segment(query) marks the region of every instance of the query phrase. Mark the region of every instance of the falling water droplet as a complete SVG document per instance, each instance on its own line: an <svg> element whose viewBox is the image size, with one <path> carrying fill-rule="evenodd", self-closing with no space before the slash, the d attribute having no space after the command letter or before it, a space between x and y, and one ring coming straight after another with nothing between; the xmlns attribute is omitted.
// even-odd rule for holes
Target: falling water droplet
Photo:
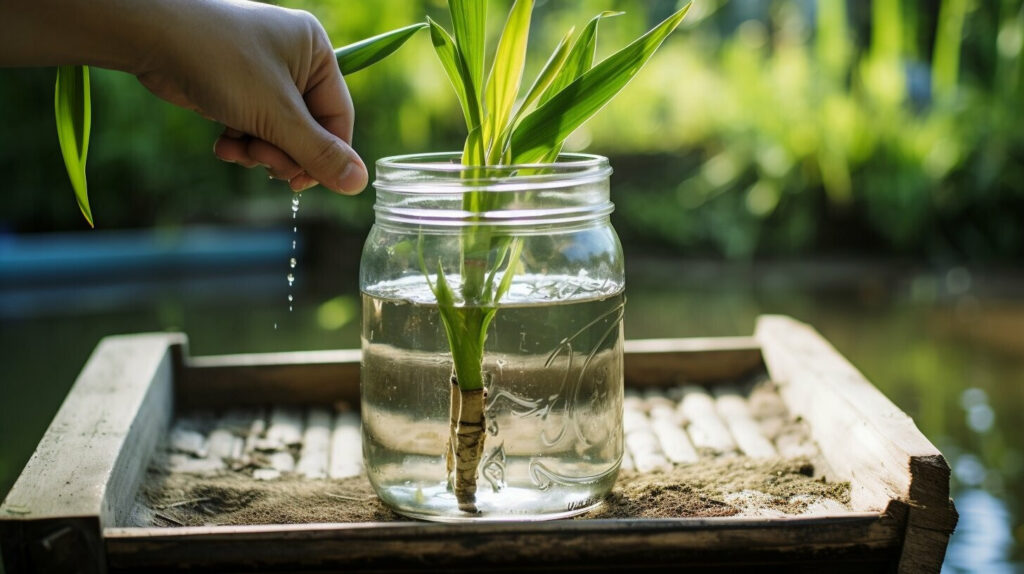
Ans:
<svg viewBox="0 0 1024 574"><path fill-rule="evenodd" d="M291 202L291 208L293 220L297 219L297 214L300 205L301 193L293 195ZM293 271L297 266L297 261L295 254L297 247L297 240L294 236L291 243L292 251L292 256L289 260L289 266ZM287 276L288 285L290 289L294 286L295 276L290 272ZM293 306L294 296L290 291L287 296L289 303L289 312L293 312ZM297 235L297 225L293 225L293 234Z"/></svg>

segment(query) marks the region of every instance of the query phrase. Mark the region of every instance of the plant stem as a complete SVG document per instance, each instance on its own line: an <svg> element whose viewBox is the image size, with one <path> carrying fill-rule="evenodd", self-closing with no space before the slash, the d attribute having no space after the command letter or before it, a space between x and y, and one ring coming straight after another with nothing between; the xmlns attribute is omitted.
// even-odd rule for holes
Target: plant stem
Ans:
<svg viewBox="0 0 1024 574"><path fill-rule="evenodd" d="M457 430L457 441L455 449L455 473L454 490L460 511L477 513L475 494L477 489L477 469L482 455L486 433L485 428L485 405L486 393L485 389L466 390L459 388L460 413Z"/></svg>

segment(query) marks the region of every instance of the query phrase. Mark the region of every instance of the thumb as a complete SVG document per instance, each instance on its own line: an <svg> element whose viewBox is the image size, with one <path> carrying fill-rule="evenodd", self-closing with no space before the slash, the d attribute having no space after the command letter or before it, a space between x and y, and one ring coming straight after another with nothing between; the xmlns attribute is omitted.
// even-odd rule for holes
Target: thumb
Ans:
<svg viewBox="0 0 1024 574"><path fill-rule="evenodd" d="M367 169L363 161L349 144L322 126L309 115L304 113L305 119L289 129L279 131L284 136L281 145L282 150L294 159L297 164L302 167L309 176L333 191L346 194L357 194L366 187L368 179Z"/></svg>

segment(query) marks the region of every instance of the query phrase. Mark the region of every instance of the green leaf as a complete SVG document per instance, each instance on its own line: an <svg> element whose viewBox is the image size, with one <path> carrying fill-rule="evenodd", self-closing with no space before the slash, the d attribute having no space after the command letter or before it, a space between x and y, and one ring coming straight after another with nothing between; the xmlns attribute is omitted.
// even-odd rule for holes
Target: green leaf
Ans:
<svg viewBox="0 0 1024 574"><path fill-rule="evenodd" d="M512 280L515 275L522 254L523 242L522 237L515 237L510 243L506 242L501 251L491 275L488 279L488 291L492 288L494 276L504 260L506 252L510 253L503 277L493 295L492 304L485 309L483 319L480 344L482 348L486 340L486 334L490 324L498 310L498 304L511 287Z"/></svg>
<svg viewBox="0 0 1024 574"><path fill-rule="evenodd" d="M542 105L592 67L596 52L596 41L598 24L602 19L621 15L625 12L605 11L592 18L576 40L570 50L563 67L544 92L537 105Z"/></svg>
<svg viewBox="0 0 1024 574"><path fill-rule="evenodd" d="M367 67L379 61L394 52L418 31L424 28L428 25L422 22L391 31L356 42L334 50L335 56L342 74L347 75Z"/></svg>
<svg viewBox="0 0 1024 574"><path fill-rule="evenodd" d="M493 300L496 306L504 296L508 292L522 253L523 247L523 239L520 237L515 237L512 242L506 270L498 287L495 292Z"/></svg>
<svg viewBox="0 0 1024 574"><path fill-rule="evenodd" d="M486 153L482 136L482 130L480 125L476 125L469 133L465 142L462 161L463 165L470 166L483 166L486 161ZM466 194L468 198L475 198L482 192L470 192ZM481 211L478 209L470 209L470 211Z"/></svg>
<svg viewBox="0 0 1024 574"><path fill-rule="evenodd" d="M468 79L468 72L452 37L444 28L428 17L427 22L430 28L431 40L437 55L456 94L462 108L467 126L471 131L474 126L480 126L478 102Z"/></svg>
<svg viewBox="0 0 1024 574"><path fill-rule="evenodd" d="M566 137L602 108L630 82L672 31L677 27L692 5L687 5L635 41L595 66L563 89L551 99L524 118L511 136L512 163L532 163L540 161L554 149L559 147Z"/></svg>
<svg viewBox="0 0 1024 574"><path fill-rule="evenodd" d="M439 259L437 270L437 280L434 292L440 314L452 354L453 364L460 389L467 390L479 389L483 387L482 365L484 344L486 339L486 328L489 321L485 321L486 311L477 307L456 307L453 291L448 283Z"/></svg>
<svg viewBox="0 0 1024 574"><path fill-rule="evenodd" d="M502 132L511 114L521 84L528 40L531 17L534 4L534 0L515 0L503 29L485 87L485 99L487 110L483 135L484 145L490 154L488 160L492 163L498 163L502 149L500 142L494 141Z"/></svg>
<svg viewBox="0 0 1024 574"><path fill-rule="evenodd" d="M511 133L518 124L523 115L532 110L539 97L547 88L557 75L564 64L569 52L569 43L575 30L573 26L566 34L557 46L539 73L535 81L512 118L503 129L499 138L502 154L498 161L493 163L508 164L511 160L509 146Z"/></svg>
<svg viewBox="0 0 1024 574"><path fill-rule="evenodd" d="M575 30L574 26L566 34L557 46L540 72L524 99L512 123L513 125L518 118L529 109L548 88L559 74L567 59L569 52L569 43Z"/></svg>
<svg viewBox="0 0 1024 574"><path fill-rule="evenodd" d="M449 0L449 8L451 15L456 43L458 50L464 61L468 73L467 90L474 93L480 102L484 64L486 27L486 0Z"/></svg>
<svg viewBox="0 0 1024 574"><path fill-rule="evenodd" d="M86 174L86 166L91 126L91 98L88 66L58 66L54 100L56 125L60 147L64 161L80 209L91 228L94 224L89 204Z"/></svg>

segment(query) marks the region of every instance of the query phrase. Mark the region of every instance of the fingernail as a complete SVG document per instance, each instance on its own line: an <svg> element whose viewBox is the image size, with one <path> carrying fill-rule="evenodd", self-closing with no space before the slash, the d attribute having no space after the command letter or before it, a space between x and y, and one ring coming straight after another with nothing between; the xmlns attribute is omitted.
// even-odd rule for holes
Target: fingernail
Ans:
<svg viewBox="0 0 1024 574"><path fill-rule="evenodd" d="M289 182L292 190L297 193L307 190L317 185L318 182L307 176L298 176Z"/></svg>

